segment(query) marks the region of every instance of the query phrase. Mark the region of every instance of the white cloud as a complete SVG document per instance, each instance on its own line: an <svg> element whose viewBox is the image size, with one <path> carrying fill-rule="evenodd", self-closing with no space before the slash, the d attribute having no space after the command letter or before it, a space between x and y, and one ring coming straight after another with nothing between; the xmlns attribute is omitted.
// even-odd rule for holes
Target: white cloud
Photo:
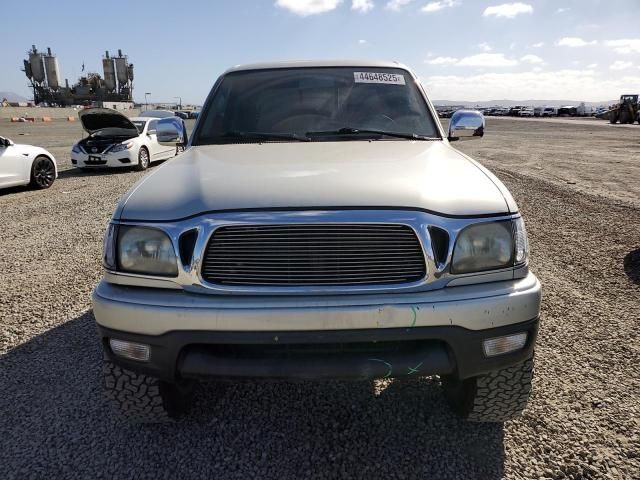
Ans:
<svg viewBox="0 0 640 480"><path fill-rule="evenodd" d="M449 57L437 57L433 59L425 62L432 65L450 65L455 64L459 61L458 60L457 58Z"/></svg>
<svg viewBox="0 0 640 480"><path fill-rule="evenodd" d="M540 42L532 44L532 47L535 48L539 48L543 46L544 46L544 42Z"/></svg>
<svg viewBox="0 0 640 480"><path fill-rule="evenodd" d="M458 5L461 3L457 0L440 0L438 1L433 1L421 8L421 12L430 13L435 12L446 8L450 8Z"/></svg>
<svg viewBox="0 0 640 480"><path fill-rule="evenodd" d="M544 63L543 59L538 56L530 54L520 57L520 61L525 62L532 64L544 64Z"/></svg>
<svg viewBox="0 0 640 480"><path fill-rule="evenodd" d="M341 0L276 0L276 6L286 9L300 16L306 16L323 13L333 10L343 1Z"/></svg>
<svg viewBox="0 0 640 480"><path fill-rule="evenodd" d="M400 10L405 6L413 1L414 0L391 0L386 4L386 8L394 11L398 11Z"/></svg>
<svg viewBox="0 0 640 480"><path fill-rule="evenodd" d="M363 39L359 39L361 40L358 40L358 44L360 45L364 45L368 44L367 40Z"/></svg>
<svg viewBox="0 0 640 480"><path fill-rule="evenodd" d="M488 43L484 42L479 44L478 43L478 48L483 51L486 52L488 52L492 50L492 48Z"/></svg>
<svg viewBox="0 0 640 480"><path fill-rule="evenodd" d="M374 8L374 5L372 0L352 0L352 4L351 9L357 11L364 13L368 12L369 11Z"/></svg>
<svg viewBox="0 0 640 480"><path fill-rule="evenodd" d="M606 46L613 48L617 53L627 54L632 53L640 53L640 39L621 39L617 40L610 40L605 42Z"/></svg>
<svg viewBox="0 0 640 480"><path fill-rule="evenodd" d="M557 46L577 47L581 47L589 45L593 45L597 43L595 40L591 41L586 41L581 38L577 37L564 37L557 42Z"/></svg>
<svg viewBox="0 0 640 480"><path fill-rule="evenodd" d="M557 14L561 14L566 12L570 10L570 8L566 8L562 7L560 9L559 7L556 11Z"/></svg>
<svg viewBox="0 0 640 480"><path fill-rule="evenodd" d="M507 3L499 5L487 7L483 12L483 16L492 16L509 18L513 18L520 14L530 14L533 12L533 8L531 5L519 2L514 3Z"/></svg>
<svg viewBox="0 0 640 480"><path fill-rule="evenodd" d="M480 53L482 54L471 55L460 60L457 64L459 66L486 67L504 67L513 66L519 63L515 60L507 59L504 54L494 53Z"/></svg>
<svg viewBox="0 0 640 480"><path fill-rule="evenodd" d="M633 65L633 63L629 61L623 61L619 60L614 62L614 63L610 65L609 69L617 71L624 70L631 68Z"/></svg>
<svg viewBox="0 0 640 480"><path fill-rule="evenodd" d="M534 72L539 72L543 70L542 67L533 67L532 70Z"/></svg>
<svg viewBox="0 0 640 480"><path fill-rule="evenodd" d="M592 70L598 67L598 64L596 63L592 63L587 66L588 69Z"/></svg>
<svg viewBox="0 0 640 480"><path fill-rule="evenodd" d="M457 75L435 76L426 77L423 82L426 86L431 98L472 101L476 100L483 101L507 98L516 99L546 99L553 100L568 99L586 101L601 101L612 98L618 98L621 91L628 91L628 86L637 80L637 74L604 78L595 71L580 69L568 69L564 70L535 72L486 73L468 76Z"/></svg>

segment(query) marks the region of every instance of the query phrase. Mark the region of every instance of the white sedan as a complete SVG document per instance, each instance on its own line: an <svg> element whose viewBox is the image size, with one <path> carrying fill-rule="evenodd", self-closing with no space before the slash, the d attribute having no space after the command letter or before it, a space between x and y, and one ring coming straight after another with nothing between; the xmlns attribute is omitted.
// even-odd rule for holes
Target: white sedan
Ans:
<svg viewBox="0 0 640 480"><path fill-rule="evenodd" d="M86 169L98 167L134 167L138 170L146 170L152 161L163 160L173 157L176 153L176 148L171 146L167 147L159 144L156 136L156 125L159 119L152 117L139 117L129 118L114 110L103 108L89 108L79 113L79 117L84 129L90 135L72 146L71 156L72 164L81 169Z"/></svg>
<svg viewBox="0 0 640 480"><path fill-rule="evenodd" d="M42 148L30 145L16 144L4 137L0 137L0 188L24 185L30 185L35 188L42 189L49 188L57 177L57 166L54 156L46 150Z"/></svg>

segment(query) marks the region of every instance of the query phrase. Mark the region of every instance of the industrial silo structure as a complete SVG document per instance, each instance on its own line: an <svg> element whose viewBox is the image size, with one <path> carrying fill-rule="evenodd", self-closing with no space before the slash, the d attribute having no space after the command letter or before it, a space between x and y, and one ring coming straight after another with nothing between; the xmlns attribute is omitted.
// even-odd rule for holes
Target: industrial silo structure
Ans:
<svg viewBox="0 0 640 480"><path fill-rule="evenodd" d="M44 55L44 65L46 73L47 81L48 86L53 90L57 90L60 85L60 79L58 63L57 58L51 53L51 49L49 47L46 55Z"/></svg>
<svg viewBox="0 0 640 480"><path fill-rule="evenodd" d="M114 59L109 57L109 53L107 50L105 53L105 58L102 59L104 76L104 80L105 88L108 92L112 92L116 90L116 75L115 70Z"/></svg>
<svg viewBox="0 0 640 480"><path fill-rule="evenodd" d="M36 49L35 45L33 45L32 49L29 53L29 64L30 64L33 81L39 84L43 83L45 79L45 72L42 54Z"/></svg>
<svg viewBox="0 0 640 480"><path fill-rule="evenodd" d="M29 60L25 60L27 59L23 60L24 72L26 76L29 80L32 80L33 75L32 73L31 66Z"/></svg>
<svg viewBox="0 0 640 480"><path fill-rule="evenodd" d="M121 91L123 87L128 87L129 74L128 71L128 60L126 55L123 56L121 50L118 50L118 56L115 60L116 69L118 84Z"/></svg>

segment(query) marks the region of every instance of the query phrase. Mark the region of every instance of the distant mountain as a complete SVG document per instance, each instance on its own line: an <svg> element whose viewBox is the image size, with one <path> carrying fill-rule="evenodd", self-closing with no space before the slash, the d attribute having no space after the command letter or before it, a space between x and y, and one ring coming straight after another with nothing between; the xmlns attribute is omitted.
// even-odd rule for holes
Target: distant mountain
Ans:
<svg viewBox="0 0 640 480"><path fill-rule="evenodd" d="M573 106L577 106L583 102L576 100L505 100L475 101L462 101L440 100L433 100L433 104L437 106L463 106L486 107L500 106L505 107L509 107L518 105L535 106L545 106L556 107L572 105ZM618 102L618 100L606 100L608 101L592 102L584 102L586 106L608 106Z"/></svg>
<svg viewBox="0 0 640 480"><path fill-rule="evenodd" d="M0 101L1 101L6 98L7 101L12 103L17 102L26 102L30 101L26 98L12 92L8 92L0 91Z"/></svg>

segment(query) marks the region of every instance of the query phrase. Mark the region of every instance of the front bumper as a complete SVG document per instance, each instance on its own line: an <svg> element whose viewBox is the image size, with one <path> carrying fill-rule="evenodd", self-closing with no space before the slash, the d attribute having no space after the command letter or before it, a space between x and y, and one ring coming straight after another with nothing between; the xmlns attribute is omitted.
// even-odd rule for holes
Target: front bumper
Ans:
<svg viewBox="0 0 640 480"><path fill-rule="evenodd" d="M325 378L347 377L366 378L405 375L456 374L463 379L517 363L531 355L537 332L540 298L540 284L533 274L519 280L455 287L420 293L302 297L202 295L161 289L118 286L102 281L93 293L94 312L107 358L124 367L169 380L177 378L248 377ZM521 350L501 356L486 358L482 350L482 340L520 332L528 332L527 342ZM109 337L152 346L150 362L136 362L115 356L108 346Z"/></svg>
<svg viewBox="0 0 640 480"><path fill-rule="evenodd" d="M137 153L131 149L114 153L98 154L94 154L78 153L72 152L71 155L72 164L78 168L122 168L135 166L137 163ZM89 159L89 157L99 158L99 161Z"/></svg>

